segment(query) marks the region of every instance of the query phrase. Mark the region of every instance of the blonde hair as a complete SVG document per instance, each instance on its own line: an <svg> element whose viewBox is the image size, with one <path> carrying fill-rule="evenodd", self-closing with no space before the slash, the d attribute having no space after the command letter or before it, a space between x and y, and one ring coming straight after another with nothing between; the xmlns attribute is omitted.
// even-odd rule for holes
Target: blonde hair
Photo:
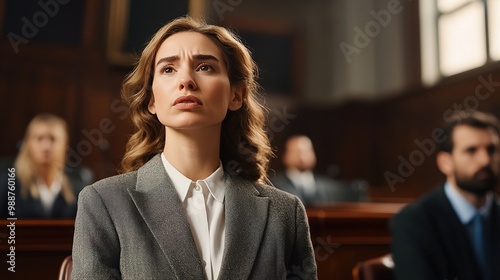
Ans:
<svg viewBox="0 0 500 280"><path fill-rule="evenodd" d="M20 183L20 192L22 197L27 197L28 195L37 200L40 196L37 183L38 175L38 167L32 158L32 155L30 149L30 141L32 141L33 130L38 126L44 124L48 125L51 127L60 127L64 133L64 153L60 153L53 163L51 171L53 172L54 178L62 178L62 183L61 193L64 199L68 204L72 204L76 202L76 199L73 193L71 184L68 178L64 173L64 167L66 155L66 147L68 143L68 130L66 122L62 119L52 114L41 114L34 117L30 122L27 128L23 139L23 143L14 164L17 177Z"/></svg>
<svg viewBox="0 0 500 280"><path fill-rule="evenodd" d="M126 78L122 88L122 97L130 108L132 122L137 130L128 141L125 154L122 161L122 171L126 172L136 170L157 154L163 151L165 140L165 129L156 116L149 112L148 105L152 97L152 86L154 71L154 60L157 52L162 43L170 36L177 33L187 31L200 33L211 39L220 49L227 67L229 80L232 86L241 86L245 88L242 107L236 111L228 111L222 125L220 149L220 155L224 168L249 180L265 182L267 178L266 172L272 152L265 128L265 109L258 99L258 86L256 81L257 67L248 50L236 35L223 27L212 25L187 17L183 17L174 20L161 28L152 38L143 51L141 56L134 69Z"/></svg>

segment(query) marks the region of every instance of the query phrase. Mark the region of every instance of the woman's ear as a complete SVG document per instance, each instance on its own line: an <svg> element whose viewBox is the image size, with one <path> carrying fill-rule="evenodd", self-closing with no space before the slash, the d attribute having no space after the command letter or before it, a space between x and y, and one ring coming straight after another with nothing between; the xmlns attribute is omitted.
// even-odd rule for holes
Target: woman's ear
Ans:
<svg viewBox="0 0 500 280"><path fill-rule="evenodd" d="M453 164L452 160L451 155L450 153L441 151L437 153L436 160L437 166L442 173L447 176L453 173Z"/></svg>
<svg viewBox="0 0 500 280"><path fill-rule="evenodd" d="M228 105L228 109L232 111L235 111L241 108L243 103L243 97L246 93L246 87L243 85L232 87L231 98Z"/></svg>
<svg viewBox="0 0 500 280"><path fill-rule="evenodd" d="M156 112L154 102L154 96L151 96L151 98L148 105L148 111L152 114L156 114Z"/></svg>

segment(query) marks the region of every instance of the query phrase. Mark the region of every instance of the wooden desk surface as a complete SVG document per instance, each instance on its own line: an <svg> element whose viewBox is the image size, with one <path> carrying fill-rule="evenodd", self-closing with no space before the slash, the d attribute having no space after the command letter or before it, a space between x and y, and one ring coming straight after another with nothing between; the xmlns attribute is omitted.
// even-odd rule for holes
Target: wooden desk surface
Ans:
<svg viewBox="0 0 500 280"><path fill-rule="evenodd" d="M316 261L318 268L319 279L351 279L351 271L355 264L362 260L382 255L390 251L390 236L387 226L388 220L405 205L398 203L338 203L307 208L312 240L316 255ZM71 253L74 225L74 220L15 220L15 233L16 273L8 273L6 261L11 246L7 243L10 232L7 226L10 221L0 219L0 279L57 279L59 266L64 258Z"/></svg>
<svg viewBox="0 0 500 280"><path fill-rule="evenodd" d="M388 225L388 220L406 204L400 203L339 203L332 205L325 205L307 208L307 213L309 220L312 240L316 255L319 279L336 279L347 280L352 279L352 268L360 261L380 256L390 252L390 244L391 240Z"/></svg>

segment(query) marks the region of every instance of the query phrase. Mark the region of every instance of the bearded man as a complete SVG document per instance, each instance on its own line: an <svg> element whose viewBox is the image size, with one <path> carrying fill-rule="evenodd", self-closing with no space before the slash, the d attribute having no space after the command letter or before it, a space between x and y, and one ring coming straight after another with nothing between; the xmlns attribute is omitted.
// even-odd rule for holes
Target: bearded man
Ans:
<svg viewBox="0 0 500 280"><path fill-rule="evenodd" d="M472 112L460 111L449 117L443 126L436 158L438 168L446 177L446 182L437 189L408 205L391 219L390 226L392 237L391 247L395 266L396 279L412 280L431 279L487 280L500 279L500 204L494 192L500 172L500 145L498 120L492 115L480 112Z"/></svg>

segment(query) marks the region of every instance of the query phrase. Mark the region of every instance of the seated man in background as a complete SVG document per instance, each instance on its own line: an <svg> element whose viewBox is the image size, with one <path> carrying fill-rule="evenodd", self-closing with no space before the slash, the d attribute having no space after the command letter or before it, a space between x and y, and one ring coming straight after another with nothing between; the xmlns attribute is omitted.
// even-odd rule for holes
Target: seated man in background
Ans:
<svg viewBox="0 0 500 280"><path fill-rule="evenodd" d="M15 178L15 190L8 195L7 177L6 170L1 170L0 207L0 217L33 218L74 218L76 214L76 203L78 194L85 185L90 183L74 176L69 176L64 172L68 140L68 130L66 122L57 116L49 114L40 114L29 123L18 155L13 166L9 166L9 174ZM15 204L12 212L8 211L9 197L15 197Z"/></svg>
<svg viewBox="0 0 500 280"><path fill-rule="evenodd" d="M337 201L357 201L359 198L357 193L362 194L367 187L360 180L358 185L345 182L336 181L326 176L315 174L313 171L316 165L316 156L311 139L303 135L297 135L288 138L285 144L285 149L283 153L282 160L286 170L278 174L272 179L272 183L278 188L295 195L299 197L305 205L319 204Z"/></svg>
<svg viewBox="0 0 500 280"><path fill-rule="evenodd" d="M434 279L487 280L500 279L500 205L494 193L499 174L500 154L499 123L493 115L477 112L459 112L443 126L443 133L438 144L437 166L446 177L446 182L439 188L407 206L391 220L390 226L392 233L392 252L395 264L396 279Z"/></svg>

